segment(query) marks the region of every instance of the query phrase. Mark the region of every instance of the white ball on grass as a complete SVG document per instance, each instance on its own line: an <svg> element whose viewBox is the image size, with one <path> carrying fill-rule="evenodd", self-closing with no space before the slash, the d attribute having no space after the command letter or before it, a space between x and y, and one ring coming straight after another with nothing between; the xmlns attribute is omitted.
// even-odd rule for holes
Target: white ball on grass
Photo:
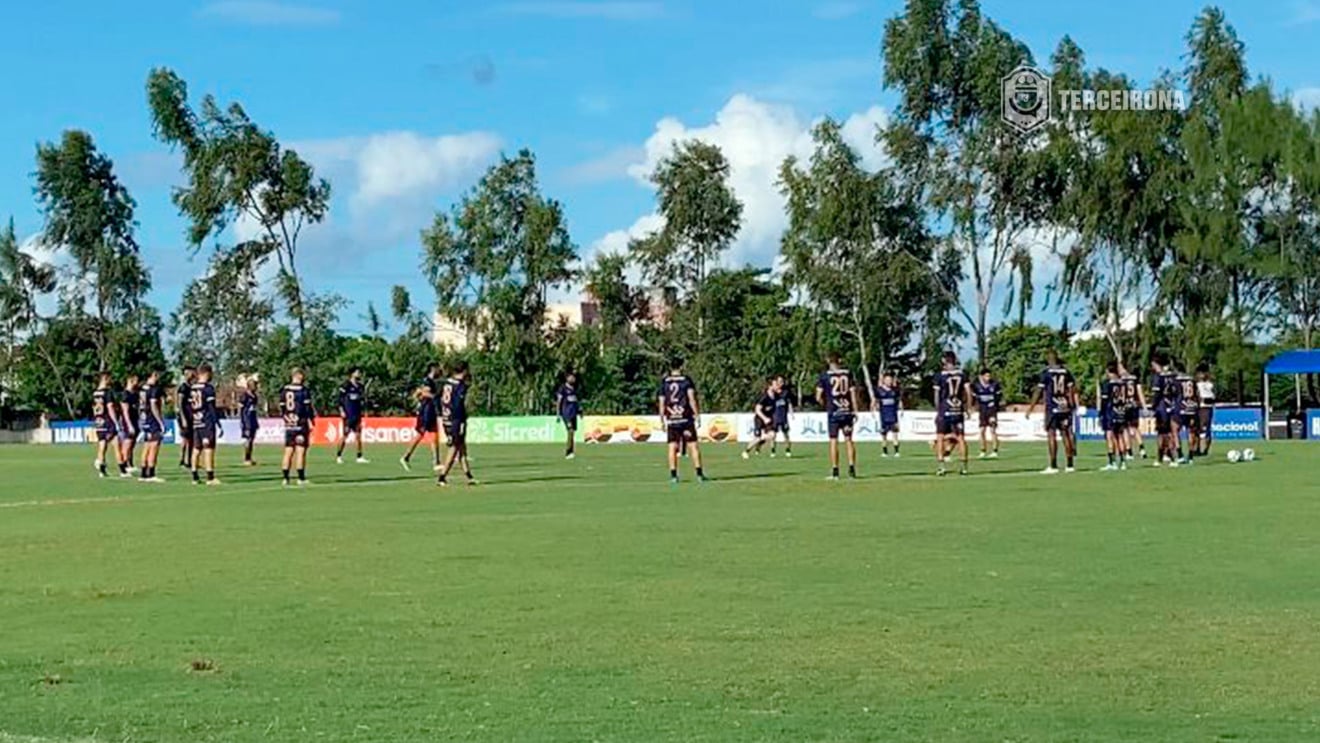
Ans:
<svg viewBox="0 0 1320 743"><path fill-rule="evenodd" d="M1239 451L1234 449L1227 452L1227 458L1230 463L1237 463L1241 461L1242 455Z"/></svg>

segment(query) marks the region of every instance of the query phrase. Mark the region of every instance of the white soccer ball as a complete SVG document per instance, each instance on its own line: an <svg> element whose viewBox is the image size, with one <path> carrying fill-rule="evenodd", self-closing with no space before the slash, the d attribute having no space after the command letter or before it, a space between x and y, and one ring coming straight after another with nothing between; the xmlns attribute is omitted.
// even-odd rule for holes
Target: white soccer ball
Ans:
<svg viewBox="0 0 1320 743"><path fill-rule="evenodd" d="M1227 452L1227 458L1230 463L1237 463L1242 460L1242 455L1239 451L1234 449Z"/></svg>
<svg viewBox="0 0 1320 743"><path fill-rule="evenodd" d="M1246 462L1253 462L1256 458L1256 453L1252 448L1248 448L1243 450L1242 455L1242 460Z"/></svg>

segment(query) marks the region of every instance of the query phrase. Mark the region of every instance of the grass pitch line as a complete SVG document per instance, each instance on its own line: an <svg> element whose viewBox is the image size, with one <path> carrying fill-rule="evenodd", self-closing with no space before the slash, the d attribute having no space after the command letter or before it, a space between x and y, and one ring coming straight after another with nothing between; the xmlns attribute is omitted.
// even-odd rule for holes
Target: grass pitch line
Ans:
<svg viewBox="0 0 1320 743"><path fill-rule="evenodd" d="M98 743L95 739L89 738L76 738L78 739L40 737L16 735L0 732L0 743Z"/></svg>

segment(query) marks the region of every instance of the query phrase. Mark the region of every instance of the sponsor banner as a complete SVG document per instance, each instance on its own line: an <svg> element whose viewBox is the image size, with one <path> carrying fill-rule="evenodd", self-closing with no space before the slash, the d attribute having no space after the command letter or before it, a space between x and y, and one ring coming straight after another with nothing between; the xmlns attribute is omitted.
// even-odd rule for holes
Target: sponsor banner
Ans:
<svg viewBox="0 0 1320 743"><path fill-rule="evenodd" d="M415 429L416 421L415 417L368 417L363 419L362 436L364 444L410 444L420 436ZM344 435L342 418L334 417L317 418L313 428L311 443L315 445L337 445ZM281 423L279 441L283 443L283 429Z"/></svg>
<svg viewBox="0 0 1320 743"><path fill-rule="evenodd" d="M1307 411L1306 416L1306 435L1308 440L1316 441L1320 441L1320 409L1312 409Z"/></svg>
<svg viewBox="0 0 1320 743"><path fill-rule="evenodd" d="M49 423L49 427L52 444L84 444L96 442L96 431L93 421L54 421ZM166 420L162 443L173 444L176 439L175 420Z"/></svg>
<svg viewBox="0 0 1320 743"><path fill-rule="evenodd" d="M667 443L667 436L658 416L585 416L580 425L581 436L588 443L637 443L650 442ZM700 441L738 442L743 426L743 419L751 416L721 413L700 415L698 434ZM750 431L750 421L746 424Z"/></svg>
<svg viewBox="0 0 1320 743"><path fill-rule="evenodd" d="M1045 438L1043 418L1039 413L1028 420L1023 413L1001 412L998 417L1000 439L1007 441L1036 441ZM936 415L934 411L900 411L898 438L903 441L930 441L936 436ZM828 418L822 412L795 413L790 418L789 433L793 441L809 442L823 442L828 440ZM877 413L867 412L858 416L854 431L854 441L882 441L880 419ZM739 415L739 435L744 440L751 440L754 423L753 414ZM979 418L974 414L966 420L965 431L970 438L978 435Z"/></svg>
<svg viewBox="0 0 1320 743"><path fill-rule="evenodd" d="M258 422L258 430L255 440L256 444L283 444L283 436L284 432L282 420L278 418L260 418ZM239 419L221 419L217 445L239 445L243 444L241 423Z"/></svg>
<svg viewBox="0 0 1320 743"><path fill-rule="evenodd" d="M469 443L482 444L557 443L565 442L566 436L564 426L560 420L553 416L526 416L522 417L476 418L469 421L467 434Z"/></svg>
<svg viewBox="0 0 1320 743"><path fill-rule="evenodd" d="M1264 438L1264 429L1262 411L1257 408L1216 408L1211 428L1213 438L1226 440L1235 439L1259 439Z"/></svg>

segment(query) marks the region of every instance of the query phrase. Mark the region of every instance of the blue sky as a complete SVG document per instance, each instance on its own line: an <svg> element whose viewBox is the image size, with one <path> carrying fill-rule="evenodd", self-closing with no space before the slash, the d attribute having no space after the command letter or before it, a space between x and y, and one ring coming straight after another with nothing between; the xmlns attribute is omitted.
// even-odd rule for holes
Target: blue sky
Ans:
<svg viewBox="0 0 1320 743"><path fill-rule="evenodd" d="M306 238L302 268L315 291L338 291L353 301L340 324L358 331L367 300L387 306L390 285L408 284L420 302L432 299L417 273L417 234L437 208L447 208L500 152L529 146L537 155L545 192L565 203L571 231L583 254L616 247L654 223L652 194L640 178L674 138L702 135L724 146L735 169L735 185L747 205L748 224L729 260L770 265L782 223L772 178L783 155L805 152L807 127L821 115L837 116L871 163L882 161L869 136L894 98L880 87L879 41L884 20L899 11L902 3L816 0L760 2L527 0L483 3L341 0L246 0L98 3L71 0L51 3L7 3L0 11L0 64L7 72L0 128L0 219L12 214L22 236L41 229L30 178L36 142L55 140L68 128L86 128L113 160L138 202L139 235L154 275L153 301L167 314L205 258L191 258L169 196L178 163L152 138L143 85L152 66L170 66L188 80L194 98L206 93L241 102L255 120L301 151L332 181L336 196L330 221ZM984 10L1045 58L1065 32L1079 42L1091 63L1146 78L1181 63L1183 36L1202 4L1178 0L1085 2L983 0ZM1320 0L1232 0L1221 4L1248 47L1250 69L1313 103L1320 103Z"/></svg>

